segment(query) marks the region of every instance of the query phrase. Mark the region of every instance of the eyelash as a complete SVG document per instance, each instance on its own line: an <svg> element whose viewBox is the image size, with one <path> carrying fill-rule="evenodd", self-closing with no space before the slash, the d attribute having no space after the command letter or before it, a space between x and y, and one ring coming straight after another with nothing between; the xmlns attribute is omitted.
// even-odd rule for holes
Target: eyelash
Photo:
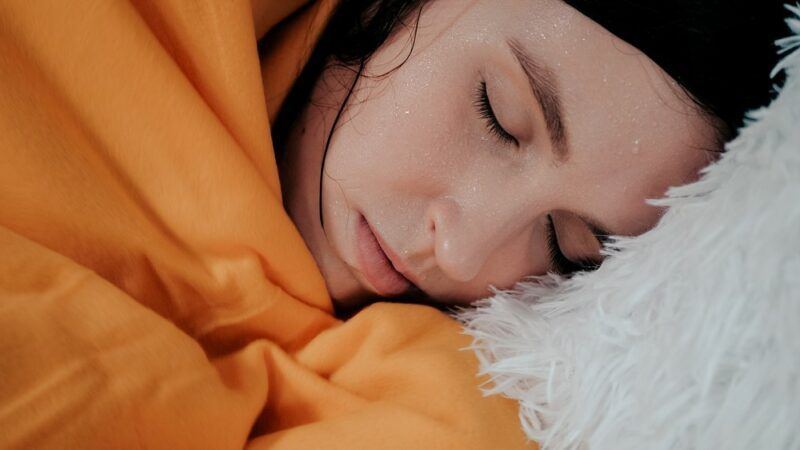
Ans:
<svg viewBox="0 0 800 450"><path fill-rule="evenodd" d="M505 130L499 122L489 100L487 88L485 81L481 81L476 93L476 98L474 103L480 116L486 120L488 131L497 137L504 143L518 145L517 139Z"/></svg>
<svg viewBox="0 0 800 450"><path fill-rule="evenodd" d="M552 215L548 214L547 219L547 242L549 255L554 272L563 276L568 276L578 272L596 270L599 266L598 262L590 261L585 261L575 262L566 257L561 250L559 244Z"/></svg>

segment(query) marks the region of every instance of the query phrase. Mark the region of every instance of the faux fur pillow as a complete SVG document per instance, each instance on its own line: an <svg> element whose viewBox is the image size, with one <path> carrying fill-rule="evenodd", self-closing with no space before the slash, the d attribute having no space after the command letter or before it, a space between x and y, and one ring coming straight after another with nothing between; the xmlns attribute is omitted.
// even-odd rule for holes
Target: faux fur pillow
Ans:
<svg viewBox="0 0 800 450"><path fill-rule="evenodd" d="M799 17L788 21L795 35L779 43L788 55L778 69L787 71L787 80L778 98L767 108L751 113L751 120L718 163L708 168L700 182L671 190L666 198L655 203L670 207L658 226L644 236L616 241L610 257L598 271L563 281L520 284L514 291L498 293L475 310L460 313L485 371L494 379L486 391L518 399L524 431L546 449L800 449L800 49L800 8L791 9Z"/></svg>

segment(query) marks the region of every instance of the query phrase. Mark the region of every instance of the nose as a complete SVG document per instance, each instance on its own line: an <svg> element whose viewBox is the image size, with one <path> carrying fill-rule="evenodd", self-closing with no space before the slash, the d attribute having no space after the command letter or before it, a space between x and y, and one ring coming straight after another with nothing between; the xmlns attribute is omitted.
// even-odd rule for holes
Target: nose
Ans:
<svg viewBox="0 0 800 450"><path fill-rule="evenodd" d="M428 231L433 234L435 258L440 270L449 278L461 282L468 282L478 276L492 252L503 239L505 221L496 214L491 214L487 211L478 211L471 213L460 206L455 199L448 197L433 200L429 205L426 216Z"/></svg>

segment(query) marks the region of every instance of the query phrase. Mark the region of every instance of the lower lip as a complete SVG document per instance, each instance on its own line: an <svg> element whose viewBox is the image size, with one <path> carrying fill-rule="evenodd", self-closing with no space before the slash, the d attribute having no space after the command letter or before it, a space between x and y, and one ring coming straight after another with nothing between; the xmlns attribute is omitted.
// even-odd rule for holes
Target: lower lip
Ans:
<svg viewBox="0 0 800 450"><path fill-rule="evenodd" d="M356 233L357 241L357 258L365 277L379 295L388 297L402 294L411 288L411 283L396 270L381 248L375 236L363 215L359 215L359 220Z"/></svg>

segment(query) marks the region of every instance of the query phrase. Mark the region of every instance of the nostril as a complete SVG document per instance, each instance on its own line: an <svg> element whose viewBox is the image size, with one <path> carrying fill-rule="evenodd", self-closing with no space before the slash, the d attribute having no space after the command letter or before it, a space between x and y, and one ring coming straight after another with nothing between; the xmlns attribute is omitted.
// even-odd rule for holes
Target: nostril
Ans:
<svg viewBox="0 0 800 450"><path fill-rule="evenodd" d="M431 234L429 235L435 236L436 230L436 218L435 214L429 213L426 218L427 220L427 231Z"/></svg>

